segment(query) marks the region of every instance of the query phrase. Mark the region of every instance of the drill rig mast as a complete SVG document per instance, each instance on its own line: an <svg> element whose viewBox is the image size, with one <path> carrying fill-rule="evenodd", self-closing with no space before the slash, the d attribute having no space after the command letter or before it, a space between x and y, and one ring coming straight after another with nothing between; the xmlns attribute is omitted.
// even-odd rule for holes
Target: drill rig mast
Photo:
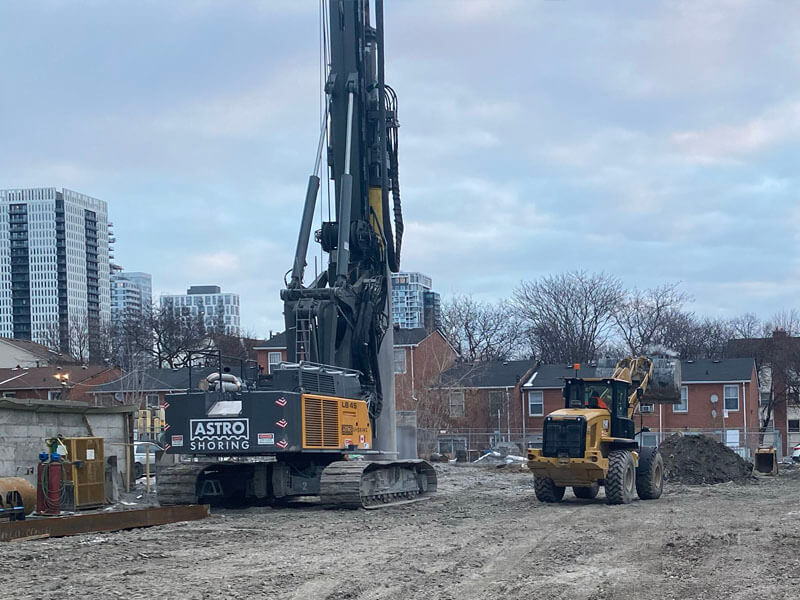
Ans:
<svg viewBox="0 0 800 600"><path fill-rule="evenodd" d="M309 179L305 205L290 282L282 292L287 336L287 357L289 362L307 361L358 370L372 421L383 417L378 438L385 452L394 452L394 420L391 362L392 334L390 323L390 271L398 271L403 227L399 190L397 148L397 97L384 81L382 0L376 1L376 27L370 25L369 2L365 0L350 1L330 0L330 68L325 85L329 130L328 163L336 197L336 219L322 224L315 237L330 258L328 268L308 287L303 287L303 275L319 183L318 172L325 133L321 134L315 170ZM394 234L389 212L390 192L394 203ZM383 412L384 398L392 405Z"/></svg>
<svg viewBox="0 0 800 600"><path fill-rule="evenodd" d="M383 0L375 0L375 21L373 26L369 0L328 0L330 61L325 87L326 106L314 170L309 179L291 277L282 293L286 326L287 360L259 379L256 389L242 389L231 375L221 373L208 380L212 390L169 396L166 418L171 434L169 453L203 457L207 462L184 463L163 470L157 485L162 504L192 503L268 502L318 494L324 502L341 506L372 508L418 500L433 493L437 484L435 470L423 460L396 460L396 447L392 347L390 272L398 270L403 227L399 193L397 150L397 97L384 81L383 36ZM306 287L303 281L320 180L319 173L326 138L329 175L335 187L335 219L323 223L314 237L329 257L329 266ZM356 452L363 460L347 460ZM394 220L390 219L390 195Z"/></svg>

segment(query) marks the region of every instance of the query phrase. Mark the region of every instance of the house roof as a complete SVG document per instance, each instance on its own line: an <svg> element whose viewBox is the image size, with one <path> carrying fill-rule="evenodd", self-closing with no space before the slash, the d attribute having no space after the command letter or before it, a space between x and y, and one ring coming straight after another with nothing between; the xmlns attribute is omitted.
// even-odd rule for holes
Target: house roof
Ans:
<svg viewBox="0 0 800 600"><path fill-rule="evenodd" d="M287 348L286 331L275 334L265 341L256 343L253 347L254 350L279 349L283 349Z"/></svg>
<svg viewBox="0 0 800 600"><path fill-rule="evenodd" d="M800 337L793 337L775 332L772 337L760 338L742 338L729 340L726 349L726 357L737 357L756 358L760 362L764 360L770 362L772 358L780 356L789 357L794 361L800 353Z"/></svg>
<svg viewBox="0 0 800 600"><path fill-rule="evenodd" d="M191 368L191 384L189 380L189 368L173 369L150 369L128 373L118 379L99 386L92 391L96 393L174 391L190 389L196 389L199 382L217 369L211 367Z"/></svg>
<svg viewBox="0 0 800 600"><path fill-rule="evenodd" d="M681 379L683 383L694 382L701 382L750 381L754 367L754 358L736 358L732 359L713 360L708 359L689 361L681 361ZM572 365L554 364L542 364L523 386L527 389L539 389L562 388L564 384L564 379L576 376ZM578 376L589 378L597 376L595 366L585 366L580 369Z"/></svg>
<svg viewBox="0 0 800 600"><path fill-rule="evenodd" d="M59 359L68 360L73 360L71 357L50 349L41 344L27 340L0 337L0 342L13 346L32 355L36 359L40 359L44 361L51 361Z"/></svg>
<svg viewBox="0 0 800 600"><path fill-rule="evenodd" d="M81 366L57 367L11 368L0 369L0 390L43 389L56 389L62 385L56 375L62 376L69 375L67 380L69 383L68 388L108 370L110 367L91 365L86 367Z"/></svg>
<svg viewBox="0 0 800 600"><path fill-rule="evenodd" d="M458 363L443 373L441 379L442 385L450 387L481 388L499 388L512 387L522 380L534 366L535 362L531 360L518 360L516 361L501 361L467 362Z"/></svg>
<svg viewBox="0 0 800 600"><path fill-rule="evenodd" d="M730 358L718 360L705 359L681 362L681 376L682 382L699 382L750 381L755 367L755 362L753 358Z"/></svg>
<svg viewBox="0 0 800 600"><path fill-rule="evenodd" d="M393 346L415 346L419 344L430 335L427 329L423 328L415 328L411 329L397 328L393 332Z"/></svg>
<svg viewBox="0 0 800 600"><path fill-rule="evenodd" d="M531 376L525 384L524 388L537 389L564 388L564 378L575 377L575 370L573 365L557 364L541 364ZM584 366L582 365L577 376L589 378L596 376L596 366L590 365Z"/></svg>

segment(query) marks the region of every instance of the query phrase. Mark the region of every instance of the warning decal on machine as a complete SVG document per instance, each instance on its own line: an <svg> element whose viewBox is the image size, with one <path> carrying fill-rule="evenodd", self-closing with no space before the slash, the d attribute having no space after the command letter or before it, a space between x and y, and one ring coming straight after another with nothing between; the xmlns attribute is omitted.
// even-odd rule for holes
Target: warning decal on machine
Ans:
<svg viewBox="0 0 800 600"><path fill-rule="evenodd" d="M274 437L274 433L257 433L257 441L258 445L274 445L275 443Z"/></svg>
<svg viewBox="0 0 800 600"><path fill-rule="evenodd" d="M175 447L179 447L183 446L183 435L172 435L171 438L171 445Z"/></svg>

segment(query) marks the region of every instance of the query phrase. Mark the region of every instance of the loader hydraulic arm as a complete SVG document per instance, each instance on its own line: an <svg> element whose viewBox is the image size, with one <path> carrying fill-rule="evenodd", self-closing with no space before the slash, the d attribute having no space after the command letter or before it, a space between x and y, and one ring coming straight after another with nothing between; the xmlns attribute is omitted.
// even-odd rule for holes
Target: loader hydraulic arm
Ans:
<svg viewBox="0 0 800 600"><path fill-rule="evenodd" d="M611 378L630 382L631 386L628 401L628 418L632 418L646 393L652 377L654 366L652 360L644 356L640 356L635 358L629 356L620 360L616 366Z"/></svg>

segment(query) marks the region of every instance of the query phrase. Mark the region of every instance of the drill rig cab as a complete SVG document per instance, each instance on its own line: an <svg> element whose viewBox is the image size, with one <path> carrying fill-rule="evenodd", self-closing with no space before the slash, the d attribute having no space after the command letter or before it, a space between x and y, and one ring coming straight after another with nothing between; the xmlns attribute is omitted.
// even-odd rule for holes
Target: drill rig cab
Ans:
<svg viewBox="0 0 800 600"><path fill-rule="evenodd" d="M391 314L391 272L398 272L403 225L399 191L397 96L384 80L383 0L330 0L322 14L329 27L323 44L326 64L325 109L313 171L309 178L291 276L282 292L287 342L287 362L259 378L254 388L225 385L221 373L205 392L193 391L168 397L166 415L170 436L168 453L192 456L193 460L163 470L157 483L160 503L264 503L317 495L324 503L353 508L372 508L422 499L436 491L437 479L433 467L422 460L396 460ZM306 286L304 276L324 155L335 195L335 217L323 223L313 237L328 256L328 267ZM358 453L363 460L349 460Z"/></svg>
<svg viewBox="0 0 800 600"><path fill-rule="evenodd" d="M598 366L594 377L566 378L563 390L564 408L549 414L544 420L542 449L528 449L528 467L533 472L536 496L542 502L560 502L563 498L566 488L571 486L576 497L590 499L597 496L600 486L604 486L607 501L612 504L630 503L637 492L640 499L655 499L661 496L663 485L663 459L656 448L641 447L636 439L634 413L641 403L678 403L680 399L680 362L673 358L652 359L642 356L636 358L626 357L611 367Z"/></svg>

